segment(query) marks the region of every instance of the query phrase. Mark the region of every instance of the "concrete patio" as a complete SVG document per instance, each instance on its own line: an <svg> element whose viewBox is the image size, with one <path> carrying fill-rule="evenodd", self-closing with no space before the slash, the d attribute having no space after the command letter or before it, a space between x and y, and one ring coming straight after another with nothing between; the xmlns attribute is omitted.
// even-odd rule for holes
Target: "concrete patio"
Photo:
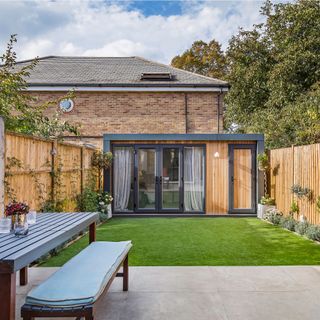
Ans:
<svg viewBox="0 0 320 320"><path fill-rule="evenodd" d="M320 309L320 267L305 266L293 267L287 267L130 267L130 277L129 292L125 293L121 291L122 279L116 278L109 292L104 297L99 306L99 311L96 320L135 320L146 319L150 320L209 319L246 320L257 319L261 320L294 319L304 320L319 319ZM45 279L57 269L55 268L30 268L30 283L25 287L17 287L17 319L20 319L20 308L28 291Z"/></svg>

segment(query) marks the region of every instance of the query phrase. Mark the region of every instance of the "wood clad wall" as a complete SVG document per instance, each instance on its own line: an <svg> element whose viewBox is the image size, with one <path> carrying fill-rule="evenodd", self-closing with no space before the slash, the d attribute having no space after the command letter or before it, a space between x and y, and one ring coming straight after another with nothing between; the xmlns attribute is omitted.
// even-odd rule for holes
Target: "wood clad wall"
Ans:
<svg viewBox="0 0 320 320"><path fill-rule="evenodd" d="M298 203L300 209L300 213L306 216L309 222L316 224L320 224L320 212L317 211L316 204L316 200L320 193L320 144L310 145L271 150L270 155L271 170L270 171L270 182L271 196L275 198L277 207L282 212L287 215L289 213L292 200L295 199ZM306 198L299 199L291 193L291 186L294 184L298 184L303 187L306 187L312 190L313 197L310 202Z"/></svg>
<svg viewBox="0 0 320 320"><path fill-rule="evenodd" d="M75 195L81 193L83 187L88 177L91 165L91 159L94 149L64 143L60 143L12 133L5 133L5 145L6 177L7 183L6 188L5 201L7 204L11 193L19 201L26 201L32 209L39 210L43 203L51 198L53 185L52 174L53 169L61 171L59 186L57 192L59 199L66 199L65 204L65 211L71 211L75 210L75 203L73 199Z"/></svg>

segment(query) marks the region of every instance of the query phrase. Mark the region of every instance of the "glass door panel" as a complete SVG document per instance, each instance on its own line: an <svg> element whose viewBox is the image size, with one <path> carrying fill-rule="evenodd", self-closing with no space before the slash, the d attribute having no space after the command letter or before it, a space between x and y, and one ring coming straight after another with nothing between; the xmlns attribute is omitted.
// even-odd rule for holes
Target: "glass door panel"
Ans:
<svg viewBox="0 0 320 320"><path fill-rule="evenodd" d="M114 154L113 165L113 193L114 199L113 204L115 212L122 212L133 211L134 207L134 151L133 147L114 147L113 154Z"/></svg>
<svg viewBox="0 0 320 320"><path fill-rule="evenodd" d="M256 182L256 146L254 145L245 144L241 145L229 145L229 188L230 192L229 207L229 213L255 213Z"/></svg>
<svg viewBox="0 0 320 320"><path fill-rule="evenodd" d="M180 188L181 177L180 166L180 148L162 148L162 164L160 180L161 200L161 209L166 210L172 210L176 211L180 209Z"/></svg>
<svg viewBox="0 0 320 320"><path fill-rule="evenodd" d="M195 147L192 146L184 148L184 208L186 212L200 212L204 211L204 192L205 170L205 155L203 147Z"/></svg>
<svg viewBox="0 0 320 320"><path fill-rule="evenodd" d="M252 209L252 196L251 198L252 190L252 153L250 149L234 149L234 170L233 185L234 191L233 189L234 195L234 209Z"/></svg>
<svg viewBox="0 0 320 320"><path fill-rule="evenodd" d="M157 157L156 149L150 148L139 148L138 151L137 167L138 171L137 173L138 187L137 193L138 201L137 200L138 210L156 210L156 174L157 162L156 155Z"/></svg>

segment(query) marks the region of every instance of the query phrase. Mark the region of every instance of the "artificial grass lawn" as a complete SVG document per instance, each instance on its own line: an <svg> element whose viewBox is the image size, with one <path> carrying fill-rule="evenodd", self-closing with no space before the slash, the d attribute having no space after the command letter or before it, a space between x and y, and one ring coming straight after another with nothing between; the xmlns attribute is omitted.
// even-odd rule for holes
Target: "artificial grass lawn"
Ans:
<svg viewBox="0 0 320 320"><path fill-rule="evenodd" d="M320 248L318 244L275 226L254 218L114 218L97 228L97 241L110 241L133 240L133 246L129 259L130 266L194 266L209 265L213 266L262 265L313 265L320 264ZM42 264L43 267L60 266L88 245L88 237L87 235Z"/></svg>

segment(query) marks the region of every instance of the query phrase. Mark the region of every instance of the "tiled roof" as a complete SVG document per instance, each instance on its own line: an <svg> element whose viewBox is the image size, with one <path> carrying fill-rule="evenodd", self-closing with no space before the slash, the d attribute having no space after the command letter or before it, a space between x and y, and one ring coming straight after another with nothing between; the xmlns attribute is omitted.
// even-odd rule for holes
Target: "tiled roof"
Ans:
<svg viewBox="0 0 320 320"><path fill-rule="evenodd" d="M39 61L27 80L29 86L93 86L109 87L122 86L143 87L147 86L158 87L228 87L227 82L220 80L200 75L148 60L138 57L73 57L50 56L39 58ZM155 81L141 80L141 73L171 73L174 79L167 81ZM17 66L23 66L29 64L31 61L20 61Z"/></svg>

